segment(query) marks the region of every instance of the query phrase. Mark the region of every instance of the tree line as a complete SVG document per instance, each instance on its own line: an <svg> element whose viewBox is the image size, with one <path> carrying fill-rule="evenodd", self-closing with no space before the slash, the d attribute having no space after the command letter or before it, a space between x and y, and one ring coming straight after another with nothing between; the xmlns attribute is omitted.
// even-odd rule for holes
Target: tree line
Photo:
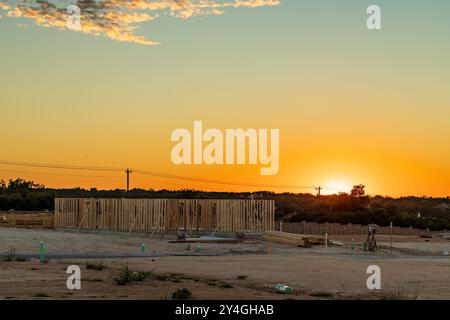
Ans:
<svg viewBox="0 0 450 320"><path fill-rule="evenodd" d="M288 222L298 222L302 221L319 222L363 224L375 223L381 226L388 226L391 221L397 226L436 230L450 229L450 198L412 197L393 198L382 196L372 196L365 194L364 185L355 185L350 193L343 193L317 196L309 193L276 193L268 191L234 193L236 192L209 192L197 190L152 190L134 189L127 192L121 189L109 190L85 189L81 188L61 189L52 189L31 181L17 179L6 182L0 179L0 210L7 211L13 209L17 211L26 211L53 210L55 197L91 198L119 198L123 197L134 198L200 199L275 199L276 213L276 219Z"/></svg>

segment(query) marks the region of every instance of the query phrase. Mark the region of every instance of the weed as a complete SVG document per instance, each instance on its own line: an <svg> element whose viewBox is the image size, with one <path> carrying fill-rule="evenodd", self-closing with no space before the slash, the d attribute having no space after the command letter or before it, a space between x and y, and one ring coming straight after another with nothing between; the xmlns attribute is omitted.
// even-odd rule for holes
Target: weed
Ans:
<svg viewBox="0 0 450 320"><path fill-rule="evenodd" d="M166 281L168 280L168 276L160 274L153 274L153 278L156 280L162 281Z"/></svg>
<svg viewBox="0 0 450 320"><path fill-rule="evenodd" d="M8 249L8 253L6 257L11 259L11 261L15 259L16 255L16 251L15 248L11 247Z"/></svg>
<svg viewBox="0 0 450 320"><path fill-rule="evenodd" d="M394 289L378 294L378 298L381 300L417 300L423 289L423 287L419 285L421 283L417 283L416 287L411 290L412 291L402 288Z"/></svg>
<svg viewBox="0 0 450 320"><path fill-rule="evenodd" d="M221 288L233 288L233 285L228 283L222 282L219 284L220 289Z"/></svg>
<svg viewBox="0 0 450 320"><path fill-rule="evenodd" d="M49 295L47 293L43 292L37 292L33 294L33 297L49 297Z"/></svg>
<svg viewBox="0 0 450 320"><path fill-rule="evenodd" d="M18 256L16 254L16 249L12 247L11 246L8 250L7 255L1 259L3 260L1 261L8 262L16 261L19 262L23 262L28 260L27 258Z"/></svg>
<svg viewBox="0 0 450 320"><path fill-rule="evenodd" d="M20 262L24 262L28 260L26 257L24 257L16 256L15 261Z"/></svg>
<svg viewBox="0 0 450 320"><path fill-rule="evenodd" d="M102 271L103 269L107 268L107 266L101 262L99 263L87 263L86 265L86 269L94 270L98 271Z"/></svg>
<svg viewBox="0 0 450 320"><path fill-rule="evenodd" d="M397 291L391 291L389 292L383 293L379 295L380 300L403 300L401 292Z"/></svg>
<svg viewBox="0 0 450 320"><path fill-rule="evenodd" d="M128 265L125 265L125 266L121 268L114 273L112 277L114 282L118 285L124 285L128 283L133 281L140 282L148 278L153 278L157 279L158 275L156 275L152 272L140 271L133 271L128 268Z"/></svg>
<svg viewBox="0 0 450 320"><path fill-rule="evenodd" d="M132 272L132 280L135 281L140 282L144 280L153 276L152 272L137 271L133 271L135 272Z"/></svg>
<svg viewBox="0 0 450 320"><path fill-rule="evenodd" d="M192 294L188 289L184 288L183 289L179 289L175 291L172 295L172 299L180 300L184 300L189 299L192 295Z"/></svg>
<svg viewBox="0 0 450 320"><path fill-rule="evenodd" d="M128 265L125 265L125 266L121 268L114 273L112 277L115 284L120 285L124 285L132 281L133 281L132 273L133 273L128 267Z"/></svg>
<svg viewBox="0 0 450 320"><path fill-rule="evenodd" d="M310 296L317 297L325 297L323 298L330 297L334 297L335 295L336 294L332 292L322 291L316 291L318 292L313 292L309 294Z"/></svg>

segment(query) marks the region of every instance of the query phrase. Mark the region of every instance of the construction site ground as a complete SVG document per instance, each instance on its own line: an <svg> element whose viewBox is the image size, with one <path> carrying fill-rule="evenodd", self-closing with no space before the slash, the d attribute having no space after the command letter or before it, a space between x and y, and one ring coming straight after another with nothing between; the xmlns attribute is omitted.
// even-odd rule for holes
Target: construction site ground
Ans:
<svg viewBox="0 0 450 320"><path fill-rule="evenodd" d="M362 236L349 235L331 236L331 240L344 241L344 246L316 246L305 248L251 239L235 244L201 243L168 243L176 237L167 235L161 240L161 235L155 235L153 239L147 234L110 234L80 233L46 230L31 230L0 228L0 299L170 299L177 289L187 288L192 294L192 299L450 299L450 241L439 238L425 239L417 237L393 237L391 254L389 236L377 236L380 251L369 253L358 248ZM113 280L114 274L125 266L134 271L145 271L153 275L147 279L118 286ZM69 290L66 285L67 276L66 269L68 265L78 265L81 269L82 290ZM368 290L366 283L369 276L366 272L369 265L378 265L381 270L381 290ZM291 295L277 294L274 289L275 284L284 284L294 287L296 293ZM88 263L107 265L102 271L85 268ZM44 241L45 262L39 261L40 241ZM5 261L12 251L17 259ZM356 246L352 250L352 239ZM145 243L145 251L141 250Z"/></svg>

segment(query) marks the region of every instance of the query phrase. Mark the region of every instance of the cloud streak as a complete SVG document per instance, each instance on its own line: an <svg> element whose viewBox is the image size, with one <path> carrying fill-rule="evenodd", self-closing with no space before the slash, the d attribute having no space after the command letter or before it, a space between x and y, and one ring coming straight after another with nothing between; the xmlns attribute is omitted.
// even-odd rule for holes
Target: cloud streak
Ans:
<svg viewBox="0 0 450 320"><path fill-rule="evenodd" d="M133 0L88 0L68 1L22 0L18 1L6 0L0 0L0 9L6 12L6 16L12 18L28 18L36 25L47 28L56 28L62 30L71 30L97 36L103 36L116 41L136 43L143 45L156 45L160 42L151 40L137 34L138 24L152 21L163 16L167 16L180 19L188 19L196 16L217 15L224 14L227 9L248 8L266 7L279 5L280 0ZM67 9L71 4L80 7L80 27L77 31L67 27L68 16Z"/></svg>

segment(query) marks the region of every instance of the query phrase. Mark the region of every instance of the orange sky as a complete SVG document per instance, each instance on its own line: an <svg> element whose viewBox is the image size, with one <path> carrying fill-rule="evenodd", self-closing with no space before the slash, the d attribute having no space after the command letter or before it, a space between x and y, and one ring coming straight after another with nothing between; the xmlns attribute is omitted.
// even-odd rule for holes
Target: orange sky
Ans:
<svg viewBox="0 0 450 320"><path fill-rule="evenodd" d="M379 0L386 13L382 31L372 32L365 27L365 3L350 0L347 6L327 8L314 2L274 1L258 7L224 8L224 14L207 13L187 18L165 15L157 21L144 21L136 32L160 44L147 46L141 41L122 42L117 39L35 25L32 19L3 16L0 20L0 36L4 50L0 51L0 98L2 137L0 160L87 166L131 168L167 174L235 183L262 184L265 188L223 185L173 179L133 173L131 187L154 188L192 188L223 191L251 191L260 189L316 193L312 188L276 188L280 185L329 186L325 192L346 191L354 184L365 184L369 194L446 196L450 196L450 82L449 41L450 23L441 7L409 0L409 16L405 16L402 4ZM206 129L251 128L280 129L280 170L276 176L260 176L259 166L176 166L171 162L170 153L175 143L170 141L171 132L179 127L192 130L193 120L202 120ZM37 181L50 187L125 188L125 173L25 167L0 164L0 179L20 177Z"/></svg>

